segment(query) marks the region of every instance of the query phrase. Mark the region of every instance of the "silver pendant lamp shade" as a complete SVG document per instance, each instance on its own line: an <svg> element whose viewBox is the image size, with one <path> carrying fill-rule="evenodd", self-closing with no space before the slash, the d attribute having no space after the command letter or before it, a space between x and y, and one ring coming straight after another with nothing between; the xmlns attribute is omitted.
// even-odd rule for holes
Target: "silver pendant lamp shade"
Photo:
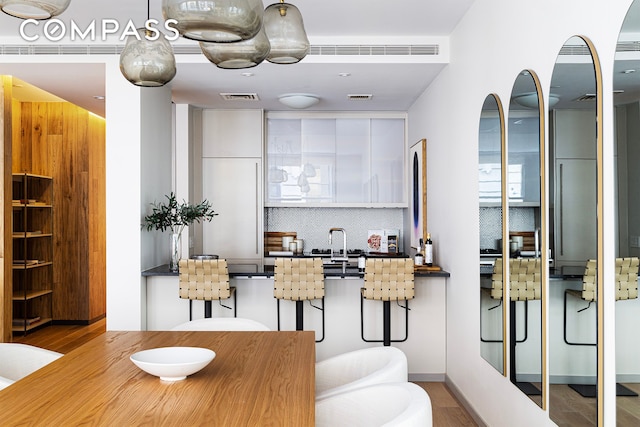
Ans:
<svg viewBox="0 0 640 427"><path fill-rule="evenodd" d="M174 53L171 45L160 31L158 39L151 39L159 34L148 31L144 28L137 29L138 37L130 35L128 37L123 50L120 56L120 69L125 78L135 85L146 87L155 87L162 86L172 80L176 73L176 67Z"/></svg>
<svg viewBox="0 0 640 427"><path fill-rule="evenodd" d="M200 41L224 43L250 39L256 35L262 27L263 5L262 0L162 0L162 9L165 20L170 19L178 20L175 27L184 38Z"/></svg>
<svg viewBox="0 0 640 427"><path fill-rule="evenodd" d="M0 0L0 7L4 13L23 19L31 19L44 20L60 14L66 10L69 5L71 0Z"/></svg>
<svg viewBox="0 0 640 427"><path fill-rule="evenodd" d="M310 45L304 27L302 16L298 8L281 0L280 3L273 4L267 7L264 12L264 28L271 45L271 51L267 58L269 62L281 64L290 64L297 63L307 55Z"/></svg>
<svg viewBox="0 0 640 427"><path fill-rule="evenodd" d="M206 58L220 68L229 69L235 69L250 68L256 66L265 60L270 51L270 43L263 28L261 29L256 36L248 40L231 43L218 43L200 42L200 46L203 53Z"/></svg>

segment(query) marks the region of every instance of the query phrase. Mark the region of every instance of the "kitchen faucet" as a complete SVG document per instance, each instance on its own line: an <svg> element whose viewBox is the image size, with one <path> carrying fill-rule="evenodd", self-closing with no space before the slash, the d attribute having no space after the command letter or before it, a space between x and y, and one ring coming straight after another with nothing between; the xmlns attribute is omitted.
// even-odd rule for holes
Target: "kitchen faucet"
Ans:
<svg viewBox="0 0 640 427"><path fill-rule="evenodd" d="M346 272L346 265L348 261L347 248L347 240L346 229L334 227L329 230L328 241L331 246L332 240L332 236L333 232L340 231L343 235L343 248L342 255L340 256L335 255L333 249L331 252L331 262L335 262L340 261L342 262L342 267L343 273Z"/></svg>

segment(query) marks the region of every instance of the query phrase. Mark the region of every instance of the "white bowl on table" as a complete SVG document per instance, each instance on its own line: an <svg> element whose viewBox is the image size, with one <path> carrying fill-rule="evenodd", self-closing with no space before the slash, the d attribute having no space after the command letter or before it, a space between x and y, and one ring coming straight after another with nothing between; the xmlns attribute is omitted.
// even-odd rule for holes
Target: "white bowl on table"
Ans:
<svg viewBox="0 0 640 427"><path fill-rule="evenodd" d="M215 352L209 349L194 347L162 347L138 352L130 356L130 360L141 369L150 374L160 377L161 380L168 381L177 381L185 379L186 377L199 371L209 364L215 357Z"/></svg>

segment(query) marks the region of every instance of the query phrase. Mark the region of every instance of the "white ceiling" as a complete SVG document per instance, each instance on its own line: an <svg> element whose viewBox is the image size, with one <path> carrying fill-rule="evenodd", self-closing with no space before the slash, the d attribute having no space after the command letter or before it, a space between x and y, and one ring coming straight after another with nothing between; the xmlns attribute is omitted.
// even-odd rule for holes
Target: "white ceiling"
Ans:
<svg viewBox="0 0 640 427"><path fill-rule="evenodd" d="M210 63L201 55L177 54L178 72L171 84L174 101L204 107L233 108L263 108L267 110L287 110L277 99L278 95L295 92L313 93L322 99L312 110L377 110L406 111L415 100L446 65L439 61L415 63L415 58L400 57L400 62L388 56L377 59L367 56L348 61L341 58L310 55L297 65L277 65L266 62L247 70L223 70ZM311 45L424 45L449 35L472 4L474 0L395 0L391 2L364 0L288 0L300 9ZM95 100L92 96L105 94L103 65L90 64L10 64L0 58L0 74L10 74L100 115L104 115L104 102ZM115 19L122 23L132 20L141 24L147 17L147 2L127 0L72 0L68 9L57 18L68 24L73 21L83 28L92 20ZM18 37L21 20L0 13L0 45L30 44ZM223 101L220 92L243 93L256 93L261 101ZM151 0L150 17L162 19L161 0ZM371 101L355 101L347 99L349 94L373 94ZM196 42L180 39L175 45L198 47ZM350 77L339 77L338 73L350 73ZM241 76L246 71L253 73L252 77ZM265 7L276 1L264 0Z"/></svg>

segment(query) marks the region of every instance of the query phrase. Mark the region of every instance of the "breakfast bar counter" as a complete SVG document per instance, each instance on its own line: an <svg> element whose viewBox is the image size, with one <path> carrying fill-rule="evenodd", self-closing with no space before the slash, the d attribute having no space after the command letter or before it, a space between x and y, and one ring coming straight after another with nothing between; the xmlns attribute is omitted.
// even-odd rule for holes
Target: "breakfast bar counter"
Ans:
<svg viewBox="0 0 640 427"><path fill-rule="evenodd" d="M409 333L406 341L391 343L407 353L410 378L417 381L443 381L446 368L446 286L449 273L445 271L430 272L415 272L415 298L409 301ZM363 274L353 267L348 267L345 273L336 266L327 266L325 270L325 333L324 340L316 344L316 355L319 360L345 352L383 344L364 342L361 337L361 289L364 284ZM179 298L178 272L173 272L165 265L146 271L142 274L143 316L142 322L146 330L167 330L189 320L189 300ZM253 264L235 264L229 263L230 285L236 287L237 317L253 319L264 324L273 330L277 330L277 306L273 288L273 267ZM383 339L383 307L380 301L365 300L363 305L365 337L369 339ZM322 336L322 312L305 301L304 306L304 330L316 331L316 340ZM405 334L405 311L395 303L391 303L391 339L402 339ZM281 301L281 330L295 330L296 306L295 301ZM233 317L233 311L213 300L212 305L212 317ZM193 319L204 318L204 302L195 300L193 304ZM232 300L226 300L221 303L231 308L234 304ZM314 306L321 305L320 301L313 301Z"/></svg>

